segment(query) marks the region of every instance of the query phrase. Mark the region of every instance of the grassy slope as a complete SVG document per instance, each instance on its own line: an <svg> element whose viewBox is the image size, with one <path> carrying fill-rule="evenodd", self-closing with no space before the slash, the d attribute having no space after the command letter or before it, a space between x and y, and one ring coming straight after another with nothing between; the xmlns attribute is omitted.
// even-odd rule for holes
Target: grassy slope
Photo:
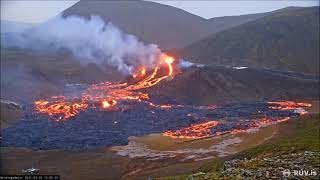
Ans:
<svg viewBox="0 0 320 180"><path fill-rule="evenodd" d="M316 115L313 115L302 117L298 120L294 122L295 123L290 126L296 131L292 134L287 135L289 136L284 135L276 140L260 146L244 151L237 155L237 157L246 157L250 158L258 156L271 155L286 153L290 153L302 151L320 151L319 132L320 134L319 114Z"/></svg>
<svg viewBox="0 0 320 180"><path fill-rule="evenodd" d="M306 151L320 151L320 143L319 139L320 131L320 123L319 114L315 114L313 115L309 115L299 118L286 126L283 126L282 132L281 136L279 136L259 146L245 150L235 155L225 158L215 159L206 164L200 168L193 173L205 172L203 173L209 173L211 178L218 178L221 172L222 165L226 160L239 159L258 157L270 157L279 155L284 154L294 153ZM169 180L173 179L177 180L182 179L186 179L189 175L180 175L182 176L167 177L159 178L165 180ZM263 166L263 164L252 164L256 162L252 162L251 164L244 164L247 166Z"/></svg>
<svg viewBox="0 0 320 180"><path fill-rule="evenodd" d="M239 65L257 67L262 67L276 69L289 70L317 74L319 70L319 7L307 7L309 8L293 9L272 13L272 14L254 21L214 34L190 45L177 52L177 55L195 61L193 62L208 64Z"/></svg>

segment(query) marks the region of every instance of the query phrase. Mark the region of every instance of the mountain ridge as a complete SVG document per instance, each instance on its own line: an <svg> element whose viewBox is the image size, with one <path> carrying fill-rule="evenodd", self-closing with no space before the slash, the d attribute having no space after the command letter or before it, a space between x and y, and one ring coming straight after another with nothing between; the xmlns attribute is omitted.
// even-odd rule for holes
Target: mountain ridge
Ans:
<svg viewBox="0 0 320 180"><path fill-rule="evenodd" d="M209 20L188 12L182 9L158 3L145 1L80 1L61 13L63 17L76 15L81 17L90 18L91 15L100 15L103 20L111 22L125 32L136 36L143 41L147 43L154 43L160 46L161 49L170 49L181 48L210 35L241 24L255 20L266 15L266 13L247 15L226 17L209 19ZM229 19L226 23L226 18Z"/></svg>
<svg viewBox="0 0 320 180"><path fill-rule="evenodd" d="M307 73L311 73L315 74L319 72L318 65L319 67L319 20L319 7L310 7L306 8L300 8L292 10L278 12L244 24L214 34L181 49L172 51L176 56L186 58L197 63L222 65L241 66L248 66L262 68L267 68L279 70L288 70Z"/></svg>

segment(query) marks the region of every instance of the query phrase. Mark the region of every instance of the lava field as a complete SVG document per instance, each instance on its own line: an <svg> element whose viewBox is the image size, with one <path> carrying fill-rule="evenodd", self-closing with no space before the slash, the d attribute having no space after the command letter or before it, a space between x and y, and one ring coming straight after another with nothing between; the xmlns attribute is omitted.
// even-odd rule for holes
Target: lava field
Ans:
<svg viewBox="0 0 320 180"><path fill-rule="evenodd" d="M89 85L73 84L67 84L64 94L34 101L33 103L24 105L25 116L14 125L1 131L1 146L10 147L25 147L36 150L62 149L67 150L79 150L128 144L128 136L141 136L153 133L158 133L171 138L182 138L197 139L229 133L237 133L247 131L271 124L286 121L291 117L306 113L305 107L311 106L311 104L285 101L275 102L262 102L242 103L219 106L212 105L206 106L197 106L167 98L148 92L148 88L152 87L164 80L171 80L175 74L181 71L175 67L176 60L165 54L161 54L159 64L152 70L140 66L127 82L117 83L107 82Z"/></svg>
<svg viewBox="0 0 320 180"><path fill-rule="evenodd" d="M62 149L67 150L79 150L128 144L128 136L141 136L152 133L160 133L177 138L181 137L192 138L200 138L217 135L224 133L231 133L243 131L266 124L288 120L288 117L296 116L305 112L301 107L310 106L307 104L298 104L293 102L289 102L289 109L285 102L276 102L272 103L264 102L257 102L237 104L231 104L219 107L211 106L205 106L179 105L175 104L163 106L157 106L144 101L120 101L117 106L107 111L102 111L98 109L87 109L82 111L77 115L65 121L56 121L49 117L44 115L40 115L30 110L26 114L20 121L13 126L2 130L2 140L1 145L8 147L25 147L37 150ZM201 126L201 123L211 122L210 121L218 122L213 126L207 127ZM196 128L193 131L192 127Z"/></svg>

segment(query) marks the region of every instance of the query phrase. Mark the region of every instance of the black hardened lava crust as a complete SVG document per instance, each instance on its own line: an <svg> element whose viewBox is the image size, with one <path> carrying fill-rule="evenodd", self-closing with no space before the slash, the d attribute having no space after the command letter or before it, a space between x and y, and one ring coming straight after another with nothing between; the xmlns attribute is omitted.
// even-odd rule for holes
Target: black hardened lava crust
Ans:
<svg viewBox="0 0 320 180"><path fill-rule="evenodd" d="M140 136L152 133L160 133L167 130L174 130L190 126L191 124L204 122L214 120L228 122L210 129L212 132L219 131L223 131L235 129L247 128L248 124L239 123L239 119L248 119L250 121L255 121L254 117L260 116L275 117L285 117L298 115L290 111L281 111L268 108L267 104L263 102L246 103L225 105L214 109L192 106L165 108L156 108L151 106L145 102L120 102L119 107L114 110L106 111L101 111L97 109L87 109L81 112L77 115L63 122L57 122L43 115L28 113L18 122L14 125L1 131L2 139L1 146L8 147L24 147L36 150L48 150L52 149L75 150L79 150L128 144L128 136ZM190 117L186 114L192 114Z"/></svg>

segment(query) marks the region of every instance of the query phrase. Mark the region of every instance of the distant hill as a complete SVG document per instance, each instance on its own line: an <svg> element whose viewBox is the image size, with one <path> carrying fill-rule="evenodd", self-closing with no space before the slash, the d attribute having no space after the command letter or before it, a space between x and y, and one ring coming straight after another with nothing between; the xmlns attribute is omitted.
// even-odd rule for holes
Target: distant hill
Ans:
<svg viewBox="0 0 320 180"><path fill-rule="evenodd" d="M63 16L67 16L76 15L88 18L92 15L99 15L106 21L110 21L124 31L128 33L136 35L139 38L148 43L154 43L159 45L162 49L181 48L214 33L251 21L264 16L266 13L240 16L234 16L218 18L214 18L207 20L203 18L187 12L181 9L157 3L144 1L80 1L63 12Z"/></svg>
<svg viewBox="0 0 320 180"><path fill-rule="evenodd" d="M208 64L214 64L240 66L262 67L265 68L288 70L309 73L319 73L319 7L309 7L307 8L291 8L275 12L259 19L232 28L218 33L216 33L175 52L176 55L185 58L187 58L194 62Z"/></svg>
<svg viewBox="0 0 320 180"><path fill-rule="evenodd" d="M94 83L115 80L121 80L122 75L113 68L109 68L108 70L103 70L94 64L83 65L77 60L67 55L60 55L45 53L34 52L29 50L13 49L7 49L1 48L1 98L3 98L18 101L28 101L48 96L60 94L63 90L67 82L68 83Z"/></svg>
<svg viewBox="0 0 320 180"><path fill-rule="evenodd" d="M211 23L212 29L211 33L213 34L230 28L235 27L242 24L264 17L271 13L271 12L267 13L264 13L252 14L236 16L229 16L217 17L209 19L208 21Z"/></svg>
<svg viewBox="0 0 320 180"><path fill-rule="evenodd" d="M268 15L275 13L291 10L301 9L301 7L297 7L291 6L292 7L288 7L284 8L269 12L263 13L252 14L248 14L236 16L228 16L218 17L212 18L208 20L211 24L212 28L212 33L211 35L218 32L246 23L253 21Z"/></svg>
<svg viewBox="0 0 320 180"><path fill-rule="evenodd" d="M215 66L205 66L207 67L190 69L178 75L170 81L164 82L151 89L152 94L155 94L179 100L185 102L202 105L205 104L219 104L250 101L271 100L295 100L318 99L319 95L319 81L314 78L306 77L292 73L283 73L274 71L262 70L250 68L237 70L237 69Z"/></svg>
<svg viewBox="0 0 320 180"><path fill-rule="evenodd" d="M3 20L0 21L1 25L1 33L6 33L11 32L9 33L15 32L19 32L24 31L24 30L32 27L36 25L37 24L27 23L18 22Z"/></svg>

